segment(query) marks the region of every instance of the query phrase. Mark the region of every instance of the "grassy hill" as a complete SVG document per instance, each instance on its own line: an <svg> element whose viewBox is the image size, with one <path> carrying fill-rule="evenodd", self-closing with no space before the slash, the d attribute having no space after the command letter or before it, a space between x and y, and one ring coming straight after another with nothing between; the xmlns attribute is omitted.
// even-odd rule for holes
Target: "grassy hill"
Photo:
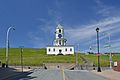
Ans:
<svg viewBox="0 0 120 80"><path fill-rule="evenodd" d="M44 48L40 49L28 48L24 48L23 51L23 64L26 65L34 65L32 66L41 65L43 63L48 63L46 62L53 63L75 63L75 55L64 55L66 56L62 55L55 56L51 55L46 55L46 49ZM20 55L21 51L20 48L10 48L9 51L9 64L12 65L20 65L20 61L21 59ZM80 57L80 56L84 57L84 58L89 60L95 63L96 65L97 63L97 56L93 54L88 55L80 54L78 56L78 62L81 64L83 64L83 62L81 58ZM109 66L109 56L107 55L101 55L101 65L104 66ZM0 61L3 63L5 63L5 48L0 48ZM120 55L116 55L118 56L113 56L113 60L120 60Z"/></svg>

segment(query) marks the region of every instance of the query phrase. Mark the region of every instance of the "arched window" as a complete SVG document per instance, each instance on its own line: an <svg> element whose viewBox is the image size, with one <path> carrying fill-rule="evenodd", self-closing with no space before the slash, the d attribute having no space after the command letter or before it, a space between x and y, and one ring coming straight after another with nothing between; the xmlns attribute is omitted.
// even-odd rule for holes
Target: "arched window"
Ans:
<svg viewBox="0 0 120 80"><path fill-rule="evenodd" d="M59 33L61 33L61 29L59 29Z"/></svg>
<svg viewBox="0 0 120 80"><path fill-rule="evenodd" d="M71 53L72 52L72 48L70 48Z"/></svg>
<svg viewBox="0 0 120 80"><path fill-rule="evenodd" d="M59 45L61 45L61 40L59 40Z"/></svg>
<svg viewBox="0 0 120 80"><path fill-rule="evenodd" d="M55 53L55 48L53 50Z"/></svg>
<svg viewBox="0 0 120 80"><path fill-rule="evenodd" d="M67 53L67 48L65 50Z"/></svg>
<svg viewBox="0 0 120 80"><path fill-rule="evenodd" d="M50 53L50 49L49 47L49 51Z"/></svg>
<svg viewBox="0 0 120 80"><path fill-rule="evenodd" d="M63 51L60 49L59 52L60 53Z"/></svg>

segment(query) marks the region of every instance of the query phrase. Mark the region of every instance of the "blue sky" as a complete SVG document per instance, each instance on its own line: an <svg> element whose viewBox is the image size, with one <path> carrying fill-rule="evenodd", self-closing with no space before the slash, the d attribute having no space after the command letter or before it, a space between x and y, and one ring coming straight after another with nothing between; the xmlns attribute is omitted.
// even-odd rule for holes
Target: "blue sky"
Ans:
<svg viewBox="0 0 120 80"><path fill-rule="evenodd" d="M100 51L102 52L106 52L110 51L106 48L103 47L108 43L108 36L105 34L110 34L111 38L111 51L114 52L120 52L120 39L119 35L120 31L120 4L119 6L120 0L0 0L0 47L5 47L6 35L7 30L10 26L10 25L14 26L16 30L14 31L11 30L9 39L10 41L10 47L17 47L21 46L33 48L39 48L46 47L46 45L51 45L55 37L54 32L57 24L61 24L65 29L65 37L67 40L69 45L70 44L75 45L76 50L77 50L77 46L78 44L81 52L85 52L89 51L90 46L95 53L96 49L96 30L95 32L96 27L100 27Z"/></svg>

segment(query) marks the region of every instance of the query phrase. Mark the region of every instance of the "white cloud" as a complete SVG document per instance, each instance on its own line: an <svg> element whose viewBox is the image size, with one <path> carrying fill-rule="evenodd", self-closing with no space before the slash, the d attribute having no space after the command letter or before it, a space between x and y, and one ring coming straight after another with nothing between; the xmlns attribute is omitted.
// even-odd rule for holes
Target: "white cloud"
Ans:
<svg viewBox="0 0 120 80"><path fill-rule="evenodd" d="M78 44L79 42L80 46L82 45L88 47L86 48L90 48L88 46L92 45L90 44L95 44L96 42L96 30L95 30L98 26L100 29L100 38L101 40L105 38L107 36L102 34L105 32L107 32L114 36L115 35L119 33L120 31L119 27L120 23L120 15L117 14L120 13L120 11L117 11L114 6L108 6L104 4L101 0L96 0L97 6L98 4L96 13L101 16L104 16L104 18L100 20L90 24L84 25L80 25L73 27L73 26L66 29L65 30L65 36L68 40L68 43L74 44ZM55 28L55 25L60 22L62 21L61 11L60 13L59 9L61 6L60 7L58 0L56 0L56 5L58 8L53 9L49 8L48 12L49 16L53 17L50 19L52 20L47 20L47 21L44 19L39 19L42 23L43 21L43 25L40 25L39 28L41 31L47 32L45 33L49 32L50 34L54 32ZM39 43L40 43L43 41L38 37L35 35L30 38L33 38L32 41L33 42L35 43L33 44L39 46L38 42ZM116 44L112 44L113 46L117 46L120 45L119 41L118 43L117 41ZM44 42L43 44L39 44L45 46L46 45ZM102 47L105 44L101 44ZM112 13L115 12L114 14ZM92 19L91 21L93 21ZM118 38L119 40L119 37Z"/></svg>
<svg viewBox="0 0 120 80"><path fill-rule="evenodd" d="M103 33L107 33L106 32L111 34L112 36L117 35L118 35L120 31L119 27L120 23L120 17L115 17L111 18L102 20L99 22L92 24L81 26L76 26L78 27L74 29L74 28L67 29L65 32L67 38L69 43L76 44L78 44L79 43L81 47L80 47L81 49L83 45L85 47L87 48L87 52L88 50L90 45L96 44L96 29L95 31L96 27L98 27L99 25L100 31L100 39L102 42L102 39L106 38L106 35ZM101 49L101 51L105 52L106 50L104 47L105 44L104 43L100 43ZM111 44L114 46L120 45L120 43L118 42L115 44ZM116 39L120 39L119 37ZM94 51L96 51L95 48Z"/></svg>
<svg viewBox="0 0 120 80"><path fill-rule="evenodd" d="M120 27L120 13L119 15L120 11L119 10L120 8L116 8L115 6L109 6L105 4L100 0L95 0L97 4L96 12L98 16L103 16L100 18L104 18L101 20L98 21L100 22L96 21L95 23L89 24L82 26L80 25L76 27L78 28L71 28L67 30L66 31L67 36L69 43L77 44L79 43L82 47L83 45L87 47L86 50L88 47L89 46L95 44L96 44L96 30L95 32L96 27L99 27L100 29L100 40L104 39L105 37L106 39L106 35L103 33L107 33L106 32L111 34L113 36L117 36L115 35L119 36L118 35L120 32L119 25ZM115 42L117 43L112 43L113 46L117 46L117 48L120 44L119 42ZM105 45L104 43L100 43L102 51L104 51L105 50L103 46ZM119 37L115 37L117 38L115 39L120 39ZM115 48L114 50L116 50Z"/></svg>
<svg viewBox="0 0 120 80"><path fill-rule="evenodd" d="M38 35L37 35L37 33L36 34L31 32L28 35L29 36L29 40L32 45L35 48L45 47L47 43L45 42L45 40ZM46 44L45 44L46 43Z"/></svg>
<svg viewBox="0 0 120 80"><path fill-rule="evenodd" d="M91 40L91 38L96 36L96 31L95 30L98 26L100 29L100 33L106 32L115 33L119 32L120 30L120 29L117 28L120 26L116 26L114 25L119 23L120 25L120 17L118 18L112 17L114 18L108 19L106 19L94 24L90 24L85 26L86 25L82 26L77 26L77 28L75 29L67 29L66 32L68 38L73 39L70 41L77 42L82 42L87 40Z"/></svg>
<svg viewBox="0 0 120 80"><path fill-rule="evenodd" d="M53 8L54 7L50 8L49 6L48 13L49 17L50 16L52 20L55 24L60 24L58 23L62 22L62 13L61 9L62 11L63 2L62 2L59 0L55 0L55 4L54 2L55 7Z"/></svg>
<svg viewBox="0 0 120 80"><path fill-rule="evenodd" d="M97 4L96 8L97 12L96 11L97 14L102 16L105 17L115 16L116 14L119 15L118 12L117 10L116 12L116 8L115 6L110 6L106 4L101 0L95 0L96 4ZM120 8L117 8L119 11L120 9Z"/></svg>
<svg viewBox="0 0 120 80"><path fill-rule="evenodd" d="M32 32L28 33L29 39L30 37L30 42L32 43L34 47L42 47L40 46L44 47L49 44L50 46L51 44L49 43L52 43L52 41L54 38L50 40L48 41L50 42L46 42L49 40L47 39L51 37L51 35L53 35L52 38L54 35L56 24L60 23L62 20L62 16L60 10L63 4L63 3L58 0L55 0L54 5L55 5L54 9L53 7L49 7L48 10L48 18L39 18L36 20L40 21L41 24L37 26L38 30L36 32ZM44 34L44 36L40 37L42 36L38 34ZM46 36L50 35L49 36L49 37Z"/></svg>

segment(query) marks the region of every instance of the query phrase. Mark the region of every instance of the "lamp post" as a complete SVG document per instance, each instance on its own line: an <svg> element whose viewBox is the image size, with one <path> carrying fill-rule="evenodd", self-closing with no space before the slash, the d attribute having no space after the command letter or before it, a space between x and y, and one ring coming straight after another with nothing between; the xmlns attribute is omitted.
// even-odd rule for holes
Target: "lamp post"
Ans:
<svg viewBox="0 0 120 80"><path fill-rule="evenodd" d="M11 29L14 30L16 29L13 27L9 27L7 31L6 44L6 69L8 66L8 54L9 42L9 33Z"/></svg>
<svg viewBox="0 0 120 80"><path fill-rule="evenodd" d="M97 44L98 56L98 67L97 72L101 72L100 63L100 59L99 46L99 28L96 28L97 36Z"/></svg>

